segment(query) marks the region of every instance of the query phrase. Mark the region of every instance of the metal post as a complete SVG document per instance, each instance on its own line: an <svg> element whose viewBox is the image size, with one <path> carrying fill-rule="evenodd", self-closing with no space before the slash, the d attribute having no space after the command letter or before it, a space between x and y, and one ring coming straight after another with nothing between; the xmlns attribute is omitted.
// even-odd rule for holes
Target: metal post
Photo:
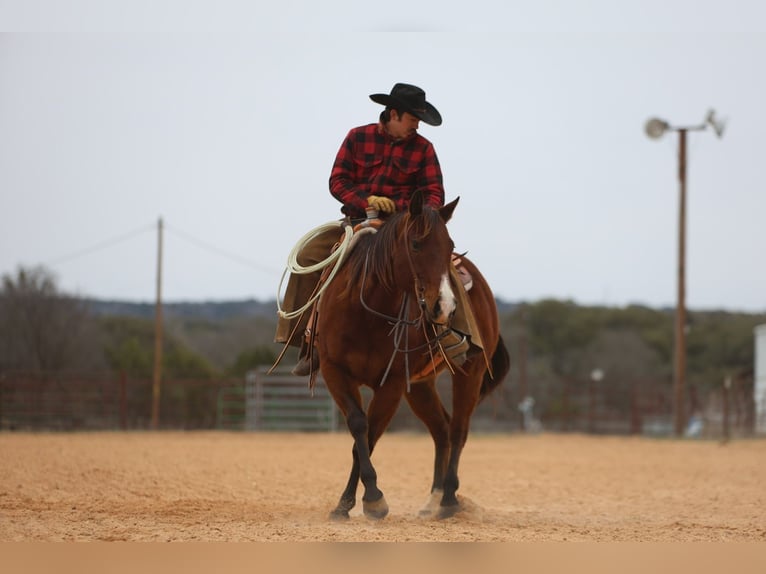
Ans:
<svg viewBox="0 0 766 574"><path fill-rule="evenodd" d="M127 375L125 370L120 370L120 406L119 410L120 414L120 426L121 430L127 430Z"/></svg>
<svg viewBox="0 0 766 574"><path fill-rule="evenodd" d="M730 376L727 376L724 381L723 388L723 400L722 443L728 443L730 439L730 392L732 384L732 380Z"/></svg>
<svg viewBox="0 0 766 574"><path fill-rule="evenodd" d="M642 434L642 424L641 409L639 389L638 384L634 381L631 387L631 435L638 435Z"/></svg>
<svg viewBox="0 0 766 574"><path fill-rule="evenodd" d="M519 404L526 399L528 395L527 372L527 356L528 352L527 348L526 323L526 316L525 307L522 306L519 313L520 317L521 329L519 340L519 395L520 399ZM520 411L520 418L521 430L526 431L526 417L523 411Z"/></svg>

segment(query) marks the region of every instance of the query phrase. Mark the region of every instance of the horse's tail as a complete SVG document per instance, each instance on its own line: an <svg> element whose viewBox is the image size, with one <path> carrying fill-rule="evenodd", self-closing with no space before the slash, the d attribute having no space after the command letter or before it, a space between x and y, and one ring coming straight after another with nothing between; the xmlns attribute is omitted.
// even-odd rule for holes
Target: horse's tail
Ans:
<svg viewBox="0 0 766 574"><path fill-rule="evenodd" d="M499 336L497 345L491 360L491 374L489 370L485 372L481 387L479 401L483 400L486 396L490 394L496 387L500 385L510 370L510 356L503 339L502 336Z"/></svg>

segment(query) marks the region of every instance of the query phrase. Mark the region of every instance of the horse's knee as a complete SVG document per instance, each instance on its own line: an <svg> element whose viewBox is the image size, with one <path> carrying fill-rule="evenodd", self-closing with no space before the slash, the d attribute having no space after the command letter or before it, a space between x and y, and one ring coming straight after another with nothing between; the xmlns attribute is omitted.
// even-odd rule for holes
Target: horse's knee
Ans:
<svg viewBox="0 0 766 574"><path fill-rule="evenodd" d="M366 436L368 429L367 419L364 413L355 411L348 414L346 418L347 426L352 436L355 438L362 436Z"/></svg>

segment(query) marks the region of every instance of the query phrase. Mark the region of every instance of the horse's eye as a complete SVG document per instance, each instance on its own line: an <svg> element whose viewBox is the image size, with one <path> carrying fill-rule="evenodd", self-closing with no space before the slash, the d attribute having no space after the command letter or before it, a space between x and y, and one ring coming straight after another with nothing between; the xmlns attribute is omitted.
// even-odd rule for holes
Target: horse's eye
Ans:
<svg viewBox="0 0 766 574"><path fill-rule="evenodd" d="M416 239L415 239L413 240L412 241L412 250L417 252L418 251L421 249L422 243L422 242Z"/></svg>

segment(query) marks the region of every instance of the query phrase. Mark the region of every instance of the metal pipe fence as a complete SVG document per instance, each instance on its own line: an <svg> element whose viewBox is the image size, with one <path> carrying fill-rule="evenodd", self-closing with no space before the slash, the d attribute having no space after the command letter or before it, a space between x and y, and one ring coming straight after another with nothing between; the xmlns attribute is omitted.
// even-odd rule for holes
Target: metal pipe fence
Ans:
<svg viewBox="0 0 766 574"><path fill-rule="evenodd" d="M673 405L672 386L669 381L631 381L618 384L601 381L556 380L527 385L529 396L519 396L514 384L505 384L479 405L472 419L473 430L492 432L535 432L542 431L667 436L673 434ZM162 382L159 429L189 429L333 431L345 429L345 425L320 378L312 394L305 379L282 374L270 377L262 373L254 373L246 379L170 380ZM152 400L152 380L131 378L119 373L56 374L46 373L0 372L0 431L146 430L151 428ZM689 419L688 436L722 438L754 435L753 381L748 379L729 379L728 384L699 392L692 383L687 394ZM424 427L403 402L390 425L391 430L424 431ZM436 384L448 410L452 399L449 377L443 377ZM363 395L368 401L371 393L365 388Z"/></svg>
<svg viewBox="0 0 766 574"><path fill-rule="evenodd" d="M121 373L75 373L59 374L32 372L0 373L0 430L51 430L55 431L84 430L142 430L151 428L152 406L152 380L131 378ZM218 418L217 399L220 389L242 385L241 381L234 379L217 379L213 380L170 380L162 382L159 429L209 429L216 428Z"/></svg>

